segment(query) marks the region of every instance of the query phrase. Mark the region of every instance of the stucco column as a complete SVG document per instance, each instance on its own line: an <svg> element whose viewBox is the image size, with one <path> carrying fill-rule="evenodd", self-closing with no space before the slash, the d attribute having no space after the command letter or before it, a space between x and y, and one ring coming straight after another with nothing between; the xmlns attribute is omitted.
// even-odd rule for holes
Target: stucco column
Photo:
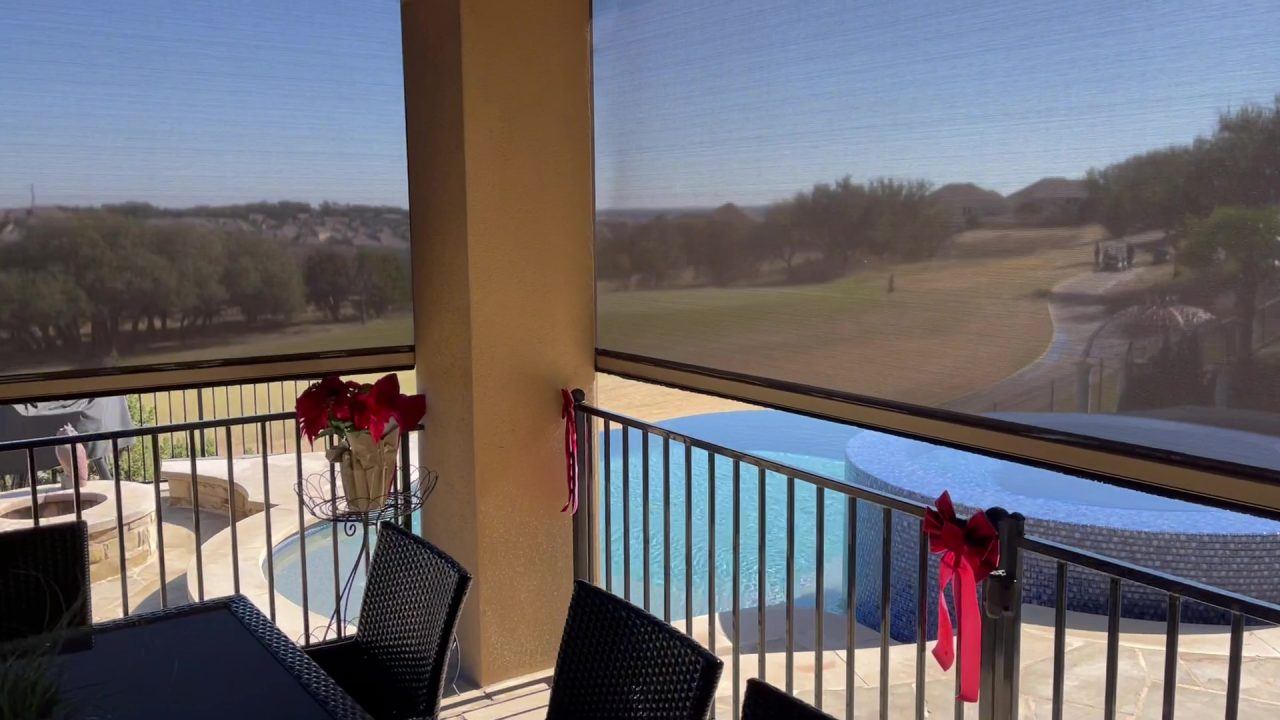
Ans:
<svg viewBox="0 0 1280 720"><path fill-rule="evenodd" d="M476 575L459 632L464 674L483 685L552 667L572 581L571 519L559 511L566 497L559 387L590 387L593 375L592 157L591 152L589 4L586 0L404 0L403 8L417 379L429 402L422 462L440 473L440 484L426 507L425 535L452 554Z"/></svg>

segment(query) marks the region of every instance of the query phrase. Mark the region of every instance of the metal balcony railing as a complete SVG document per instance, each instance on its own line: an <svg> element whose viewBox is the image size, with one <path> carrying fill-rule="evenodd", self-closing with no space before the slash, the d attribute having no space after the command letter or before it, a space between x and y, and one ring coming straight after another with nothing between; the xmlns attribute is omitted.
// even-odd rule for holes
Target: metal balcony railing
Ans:
<svg viewBox="0 0 1280 720"><path fill-rule="evenodd" d="M361 564L367 571L369 527L332 525L311 516L294 491L306 477L324 473L335 497L339 489L334 466L325 457L323 444L312 447L301 438L293 411L147 425L129 429L0 442L0 457L25 457L26 473L4 478L7 491L0 493L0 531L27 524L79 520L89 523L92 605L96 622L238 592L246 595L299 643L308 644L324 629L341 636L350 629L345 621L332 622L332 610L343 607L342 619L358 604L344 583ZM397 484L407 494L411 480L410 447L421 432L420 426L401 441ZM80 454L92 447L107 449L91 468L89 482L82 486ZM70 477L63 477L51 450L66 448L72 457ZM294 554L287 569L278 567L277 557L284 542ZM305 537L318 526L328 531L328 543L308 542ZM344 540L363 531L365 541L357 551ZM331 556L331 564L324 558L308 560L308 550ZM289 594L281 593L280 581L287 574ZM312 577L323 563L322 585ZM413 516L403 520L412 529Z"/></svg>
<svg viewBox="0 0 1280 720"><path fill-rule="evenodd" d="M890 712L891 647L914 644L915 678L911 715L919 719L940 711L926 704L926 647L936 595L937 560L929 555L923 527L924 504L707 441L586 404L579 393L576 415L582 446L579 457L580 510L574 524L576 573L676 624L717 652L717 617L733 637L723 682L731 683L722 717L739 717L748 624L754 623L755 675L793 692L799 672L810 672L808 662L797 668L799 630L812 641L812 700L818 707L850 719L867 716L865 708L854 708L860 624L878 630L878 717L907 717L900 706ZM1052 655L1052 718L1064 717L1068 572L1100 573L1108 586L1103 717L1116 718L1122 585L1134 584L1165 595L1167 604L1162 717L1173 717L1177 698L1178 640L1184 599L1221 609L1231 617L1224 716L1236 719L1240 705L1243 638L1247 622L1280 624L1280 606L1080 549L1025 534L1017 507L991 512L1002 538L1001 568L982 587L985 614L980 718L1017 718L1020 703L1023 561L1032 556L1055 567ZM844 708L824 708L824 658L833 651L844 654ZM782 622L783 677L770 676L768 623ZM904 616L915 637L906 643L893 641L890 628ZM824 623L841 621L844 642L830 648ZM799 571L798 549L809 544L815 562ZM956 700L954 717L965 717L965 706ZM801 603L799 586L813 590ZM840 579L833 589L826 582L833 573Z"/></svg>

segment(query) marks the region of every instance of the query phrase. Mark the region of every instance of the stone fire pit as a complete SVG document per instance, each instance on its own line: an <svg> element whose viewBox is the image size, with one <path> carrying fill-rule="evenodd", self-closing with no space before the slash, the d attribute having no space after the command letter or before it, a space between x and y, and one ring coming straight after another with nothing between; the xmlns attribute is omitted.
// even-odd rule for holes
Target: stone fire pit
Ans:
<svg viewBox="0 0 1280 720"><path fill-rule="evenodd" d="M93 582L119 575L121 550L116 512L116 485L112 482L94 480L81 488L82 519L88 524L90 573ZM154 549L155 528L154 496L150 485L122 481L119 486L124 536L123 548L126 570L146 563ZM31 494L29 488L0 493L0 532L32 526L33 511ZM41 523L69 522L75 519L73 490L64 490L56 486L39 487L37 509Z"/></svg>

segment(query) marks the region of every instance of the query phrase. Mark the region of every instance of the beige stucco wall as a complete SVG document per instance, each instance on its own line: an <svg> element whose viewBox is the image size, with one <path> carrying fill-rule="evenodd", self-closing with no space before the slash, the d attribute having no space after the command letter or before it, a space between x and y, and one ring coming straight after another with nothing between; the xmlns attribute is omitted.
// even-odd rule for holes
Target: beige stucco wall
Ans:
<svg viewBox="0 0 1280 720"><path fill-rule="evenodd" d="M485 685L552 665L571 588L571 520L559 512L565 495L559 387L590 387L593 363L592 176L588 20L587 0L405 0L403 7L415 285L416 358L419 386L429 401L424 461L441 474L440 485L427 507L426 535L455 556L477 576L460 629L464 673Z"/></svg>

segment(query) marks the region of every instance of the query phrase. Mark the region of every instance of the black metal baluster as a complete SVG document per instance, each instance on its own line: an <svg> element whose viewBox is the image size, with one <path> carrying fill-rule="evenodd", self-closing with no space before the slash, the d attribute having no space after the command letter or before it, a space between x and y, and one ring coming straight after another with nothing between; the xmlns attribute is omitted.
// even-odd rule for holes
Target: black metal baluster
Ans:
<svg viewBox="0 0 1280 720"><path fill-rule="evenodd" d="M118 562L120 575L122 616L129 616L130 610L128 590L125 535L119 458L119 440L113 437L110 442L115 493L115 502L117 535L119 555Z"/></svg>
<svg viewBox="0 0 1280 720"><path fill-rule="evenodd" d="M1175 714L1179 636L1181 603L1181 597L1175 594L1168 594L1168 612L1166 624L1166 637L1162 717L1168 720L1172 720Z"/></svg>
<svg viewBox="0 0 1280 720"><path fill-rule="evenodd" d="M642 500L641 504L642 516L642 551L643 559L642 578L643 586L642 590L643 608L647 611L651 611L651 558L650 535L651 498L650 485L649 431L642 430L641 438L642 464Z"/></svg>
<svg viewBox="0 0 1280 720"><path fill-rule="evenodd" d="M693 484L692 445L685 441L684 448L685 505L685 616L686 634L691 636L693 632L693 553L692 549L693 541Z"/></svg>
<svg viewBox="0 0 1280 720"><path fill-rule="evenodd" d="M631 584L630 531L630 514L631 501L629 493L630 483L629 464L630 466L629 445L630 426L622 423L622 461L623 533L623 577L624 587L623 598L630 600L632 591Z"/></svg>
<svg viewBox="0 0 1280 720"><path fill-rule="evenodd" d="M928 564L929 552L928 539L923 520L921 519L918 536L918 547L916 589L917 593L916 624L916 676L915 699L915 718L921 720L925 717L925 683L927 626Z"/></svg>
<svg viewBox="0 0 1280 720"><path fill-rule="evenodd" d="M33 526L38 527L40 524L40 513L38 487L38 481L35 460L34 448L28 447L26 451L28 473L32 512Z"/></svg>
<svg viewBox="0 0 1280 720"><path fill-rule="evenodd" d="M758 662L757 675L760 680L766 681L766 641L767 567L766 488L766 470L759 466L758 471L757 517L758 521L757 579L757 658Z"/></svg>
<svg viewBox="0 0 1280 720"><path fill-rule="evenodd" d="M253 411L254 416L258 414L258 386L256 382L249 385L251 395ZM261 442L260 436L254 438L255 443L258 455L266 452L266 451Z"/></svg>
<svg viewBox="0 0 1280 720"><path fill-rule="evenodd" d="M1110 580L1107 630L1106 671L1104 709L1104 717L1108 720L1112 720L1116 717L1117 701L1118 667L1121 598L1121 582L1119 578L1113 576Z"/></svg>
<svg viewBox="0 0 1280 720"><path fill-rule="evenodd" d="M825 555L824 551L825 537L825 488L815 487L816 496L815 501L816 564L815 593L815 646L814 650L815 674L815 705L819 710L823 710L824 651L825 589Z"/></svg>
<svg viewBox="0 0 1280 720"><path fill-rule="evenodd" d="M338 611L339 618L342 601L341 592L342 585L340 567L340 548L338 536L338 525L334 523L329 526L331 539L334 601L334 606ZM337 470L334 463L329 461L329 470L331 515L336 515L338 507ZM339 640L343 637L345 632L344 623L338 622L336 626L336 633ZM333 437L329 436L326 440L326 448L334 447Z"/></svg>
<svg viewBox="0 0 1280 720"><path fill-rule="evenodd" d="M400 445L400 491L405 499L409 498L412 492L411 473L410 441L418 431L414 430L404 436ZM299 481L301 481L301 433L295 421L295 445L298 459L299 475ZM403 526L410 532L414 532L413 513L407 513L402 520ZM584 439L587 444L586 457L591 458L590 444L591 440L589 418L588 419L588 431ZM422 436L419 432L418 436L421 448ZM594 488L588 488L588 492L594 492ZM590 508L590 502L586 506ZM589 577L595 577L592 573Z"/></svg>
<svg viewBox="0 0 1280 720"><path fill-rule="evenodd" d="M671 539L671 499L670 468L670 444L669 437L664 436L662 440L662 450L663 458L662 462L663 488L662 492L663 500L662 506L663 514L663 581L664 585L663 616L664 621L670 622L672 613L671 600L671 555L670 551Z"/></svg>
<svg viewBox="0 0 1280 720"><path fill-rule="evenodd" d="M741 536L740 517L741 513L740 490L740 460L734 459L733 464L731 496L732 516L731 526L732 546L732 607L733 645L732 668L733 678L732 695L733 719L740 716L741 638L741 599L740 595L741 581Z"/></svg>
<svg viewBox="0 0 1280 720"><path fill-rule="evenodd" d="M1225 708L1225 716L1227 720L1236 720L1238 716L1242 668L1243 635L1244 631L1244 616L1238 612L1233 612L1232 617L1229 648L1228 673Z"/></svg>
<svg viewBox="0 0 1280 720"><path fill-rule="evenodd" d="M168 424L175 424L173 391L166 391L165 395L168 407ZM171 446L171 452L176 450L176 443L177 437L172 430L169 434L169 438ZM175 453L174 457L178 457Z"/></svg>
<svg viewBox="0 0 1280 720"><path fill-rule="evenodd" d="M605 588L612 593L614 584L612 566L613 543L612 530L612 496L611 487L612 467L611 444L611 422L605 418L603 425L604 502L602 504L605 535Z"/></svg>
<svg viewBox="0 0 1280 720"><path fill-rule="evenodd" d="M79 521L83 520L82 513L81 480L79 468L78 455L78 444L70 443L72 474L73 503L76 520ZM87 447L85 451L87 454Z"/></svg>
<svg viewBox="0 0 1280 720"><path fill-rule="evenodd" d="M716 654L716 648L715 617L717 612L716 589L716 577L717 573L715 533L716 527L716 488L715 453L708 450L708 509L707 520L708 542L708 578L707 589L708 603L707 614L708 648L712 654ZM715 717L716 713L713 705L711 716Z"/></svg>
<svg viewBox="0 0 1280 720"><path fill-rule="evenodd" d="M880 590L880 661L879 684L879 712L882 720L889 720L889 655L891 618L890 607L891 597L890 592L892 545L892 508L882 507L882 540Z"/></svg>
<svg viewBox="0 0 1280 720"><path fill-rule="evenodd" d="M247 415L247 404L245 398L245 385L238 385L239 407L241 416ZM242 454L249 455L249 445L247 441L247 424L240 424L242 450Z"/></svg>
<svg viewBox="0 0 1280 720"><path fill-rule="evenodd" d="M857 501L852 497L846 497L846 589L846 675L845 679L846 691L846 720L853 720L855 703L856 620L858 560L857 551Z"/></svg>
<svg viewBox="0 0 1280 720"><path fill-rule="evenodd" d="M191 495L196 554L198 599L202 602L205 598L204 590L203 569L201 519L197 473L197 460L195 450L194 430L188 430L188 455L190 470Z"/></svg>
<svg viewBox="0 0 1280 720"><path fill-rule="evenodd" d="M301 496L299 495L297 505L297 518L299 553L301 572L302 617L304 630L303 637L308 644L310 640L309 593L307 550L307 528ZM295 421L294 425L296 481L300 493L304 482L300 424ZM407 440L404 445L407 449Z"/></svg>
<svg viewBox="0 0 1280 720"><path fill-rule="evenodd" d="M234 456L232 445L232 425L227 425L225 429L227 466L228 479L227 484L229 526L232 550L232 562L233 584L236 594L240 592L238 537L237 521L235 511ZM300 509L302 503L298 502Z"/></svg>
<svg viewBox="0 0 1280 720"><path fill-rule="evenodd" d="M160 434L152 435L152 459L155 472L153 479L153 487L156 521L158 562L161 602L162 608L168 608L166 567L164 551L163 516L160 487L161 477Z"/></svg>
<svg viewBox="0 0 1280 720"><path fill-rule="evenodd" d="M273 554L270 550L274 545L271 520L272 503L270 498L269 467L269 456L265 453L261 454L262 463L264 511L266 540L268 550L265 554L267 569L269 616L273 623L276 621L276 612L274 562ZM265 448L267 444L268 422L261 422L261 431Z"/></svg>
<svg viewBox="0 0 1280 720"><path fill-rule="evenodd" d="M1058 561L1056 571L1055 596L1055 612L1052 691L1052 720L1062 720L1064 705L1065 671L1066 594L1068 566L1064 561Z"/></svg>
<svg viewBox="0 0 1280 720"><path fill-rule="evenodd" d="M787 476L786 501L786 513L785 602L786 630L785 663L786 667L785 680L785 689L788 694L794 694L794 604L795 544L795 479Z"/></svg>

